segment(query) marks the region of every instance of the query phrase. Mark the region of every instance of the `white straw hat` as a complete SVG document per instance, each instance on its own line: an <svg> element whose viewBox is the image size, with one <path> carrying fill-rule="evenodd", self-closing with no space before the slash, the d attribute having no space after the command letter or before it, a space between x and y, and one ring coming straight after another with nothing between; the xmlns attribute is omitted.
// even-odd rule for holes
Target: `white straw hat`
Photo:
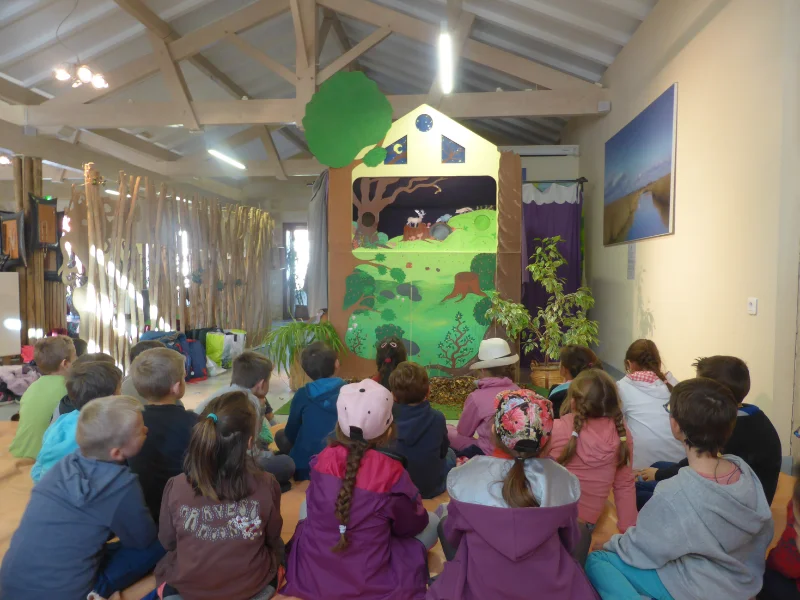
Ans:
<svg viewBox="0 0 800 600"><path fill-rule="evenodd" d="M473 364L469 369L476 370L485 369L509 365L519 362L519 355L511 353L510 347L506 340L499 338L492 338L481 341L478 355L479 361Z"/></svg>

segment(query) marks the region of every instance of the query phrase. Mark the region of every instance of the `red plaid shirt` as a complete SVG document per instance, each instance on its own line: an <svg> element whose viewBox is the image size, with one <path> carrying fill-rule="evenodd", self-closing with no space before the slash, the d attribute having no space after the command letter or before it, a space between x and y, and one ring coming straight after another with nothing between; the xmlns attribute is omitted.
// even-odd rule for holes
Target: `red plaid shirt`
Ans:
<svg viewBox="0 0 800 600"><path fill-rule="evenodd" d="M798 580L796 583L798 591L800 591L800 552L797 547L797 533L794 528L795 519L793 511L793 503L790 499L787 509L787 522L786 527L777 544L770 552L767 559L767 568L776 571L790 579Z"/></svg>
<svg viewBox="0 0 800 600"><path fill-rule="evenodd" d="M627 374L626 377L633 381L651 384L659 381L659 377L654 373L650 371L637 371L632 373Z"/></svg>

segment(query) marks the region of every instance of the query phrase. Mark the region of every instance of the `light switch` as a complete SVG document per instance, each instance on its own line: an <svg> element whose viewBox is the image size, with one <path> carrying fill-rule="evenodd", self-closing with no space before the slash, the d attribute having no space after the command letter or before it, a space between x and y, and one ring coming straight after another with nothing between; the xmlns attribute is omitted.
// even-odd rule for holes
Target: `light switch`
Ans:
<svg viewBox="0 0 800 600"><path fill-rule="evenodd" d="M758 312L758 298L751 297L747 299L747 314L755 316Z"/></svg>

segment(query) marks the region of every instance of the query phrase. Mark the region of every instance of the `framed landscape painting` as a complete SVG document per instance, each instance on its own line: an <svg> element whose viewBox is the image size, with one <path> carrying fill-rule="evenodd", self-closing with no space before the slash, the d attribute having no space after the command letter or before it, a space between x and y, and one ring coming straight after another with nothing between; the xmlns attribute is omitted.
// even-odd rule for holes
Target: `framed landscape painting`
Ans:
<svg viewBox="0 0 800 600"><path fill-rule="evenodd" d="M626 243L674 233L674 194L677 114L677 84L673 84L620 131L607 141L605 147L604 226L604 246Z"/></svg>

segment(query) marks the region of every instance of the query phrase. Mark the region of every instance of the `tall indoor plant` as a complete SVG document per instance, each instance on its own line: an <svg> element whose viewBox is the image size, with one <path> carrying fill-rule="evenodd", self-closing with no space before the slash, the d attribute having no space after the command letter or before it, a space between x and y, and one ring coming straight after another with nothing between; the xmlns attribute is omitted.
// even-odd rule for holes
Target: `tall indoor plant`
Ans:
<svg viewBox="0 0 800 600"><path fill-rule="evenodd" d="M526 353L537 352L543 356L544 364L533 363L531 367L533 383L544 388L560 381L557 365L552 365L551 361L558 361L561 347L568 344L589 346L598 342L598 323L589 319L587 313L595 304L591 290L584 286L571 293L564 293L565 278L558 276L558 270L567 262L558 249L561 238L557 237L537 239L537 246L527 268L533 281L541 285L549 295L547 302L533 317L523 305L503 299L496 292L492 298L492 305L486 314L487 319L491 319L504 328L511 339L520 339L522 348Z"/></svg>
<svg viewBox="0 0 800 600"><path fill-rule="evenodd" d="M305 347L314 342L323 342L338 353L346 352L346 348L332 324L326 320L318 323L311 323L300 321L294 321L272 330L265 340L266 354L272 361L276 369L290 374L290 388L295 391L304 385L308 380L300 364L300 354Z"/></svg>

